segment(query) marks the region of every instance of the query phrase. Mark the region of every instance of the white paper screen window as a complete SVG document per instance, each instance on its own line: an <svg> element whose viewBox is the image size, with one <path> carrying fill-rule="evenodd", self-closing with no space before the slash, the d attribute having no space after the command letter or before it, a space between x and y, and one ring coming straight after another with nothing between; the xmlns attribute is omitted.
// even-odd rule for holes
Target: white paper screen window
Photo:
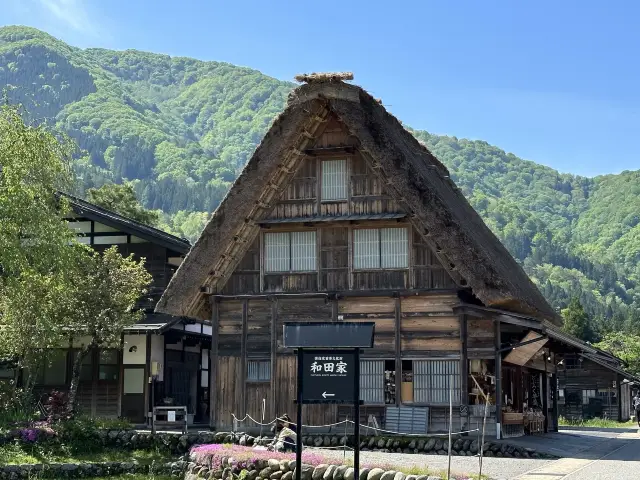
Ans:
<svg viewBox="0 0 640 480"><path fill-rule="evenodd" d="M296 232L266 233L264 237L265 272L287 272L316 271L316 231L307 231L305 232Z"/></svg>
<svg viewBox="0 0 640 480"><path fill-rule="evenodd" d="M316 231L307 231L305 232L291 232L291 271L312 271L316 270Z"/></svg>
<svg viewBox="0 0 640 480"><path fill-rule="evenodd" d="M264 236L265 247L264 245L265 265L265 272L280 272L289 271L290 265L290 257L289 232L282 232L280 233L266 233Z"/></svg>
<svg viewBox="0 0 640 480"><path fill-rule="evenodd" d="M408 268L408 246L407 229L403 228L384 228L380 230L381 250L381 268Z"/></svg>
<svg viewBox="0 0 640 480"><path fill-rule="evenodd" d="M346 200L348 183L347 178L347 160L327 160L322 162L322 185L321 200Z"/></svg>
<svg viewBox="0 0 640 480"><path fill-rule="evenodd" d="M354 235L354 269L376 269L380 268L380 254L379 231L378 229L357 229L353 231Z"/></svg>

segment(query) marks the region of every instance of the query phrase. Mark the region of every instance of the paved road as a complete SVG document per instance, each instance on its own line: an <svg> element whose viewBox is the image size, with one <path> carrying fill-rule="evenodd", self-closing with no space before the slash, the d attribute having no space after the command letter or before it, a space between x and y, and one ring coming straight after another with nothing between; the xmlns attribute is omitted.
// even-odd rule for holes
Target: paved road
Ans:
<svg viewBox="0 0 640 480"><path fill-rule="evenodd" d="M520 480L583 480L587 479L602 480L614 480L630 479L638 477L640 470L640 436L635 432L621 433L591 448L577 454L570 458L565 458L545 464L517 477Z"/></svg>
<svg viewBox="0 0 640 480"><path fill-rule="evenodd" d="M640 435L634 431L621 431L601 430L599 431L567 431L542 437L523 438L519 443L538 449L546 442L550 442L545 451L555 450L565 457L558 460L543 460L500 458L492 457L483 459L483 474L493 479L510 480L612 480L633 479L640 476ZM447 456L385 453L375 452L361 452L361 462L363 466L385 465L390 468L407 471L412 466L426 467L435 471L447 470ZM478 457L452 457L452 470L457 473L478 474ZM323 451L322 455L342 458L343 453L335 451L331 452ZM353 456L348 453L347 457Z"/></svg>

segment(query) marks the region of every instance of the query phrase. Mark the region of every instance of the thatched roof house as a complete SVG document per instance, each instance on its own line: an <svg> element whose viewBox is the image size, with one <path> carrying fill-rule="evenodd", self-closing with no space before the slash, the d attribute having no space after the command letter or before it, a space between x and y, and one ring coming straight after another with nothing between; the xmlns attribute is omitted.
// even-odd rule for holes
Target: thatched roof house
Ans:
<svg viewBox="0 0 640 480"><path fill-rule="evenodd" d="M275 121L175 275L158 305L157 310L175 315L184 315L205 318L209 317L208 294L219 293L250 244L258 236L260 220L268 214L292 175L316 131L330 115L336 115L358 142L358 149L386 182L385 186L403 209L413 225L433 249L460 287L469 289L485 306L503 309L558 323L558 317L520 266L477 214L451 179L447 168L421 144L373 97L360 87L342 82L344 75L313 75L300 78L307 83L295 89L290 95L287 107Z"/></svg>

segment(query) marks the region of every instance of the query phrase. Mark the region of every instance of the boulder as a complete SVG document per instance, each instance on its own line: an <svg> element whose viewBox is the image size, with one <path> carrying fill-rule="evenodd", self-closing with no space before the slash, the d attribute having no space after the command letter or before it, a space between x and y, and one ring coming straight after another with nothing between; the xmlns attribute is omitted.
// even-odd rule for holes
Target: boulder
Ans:
<svg viewBox="0 0 640 480"><path fill-rule="evenodd" d="M339 441L338 437L334 437L336 436L332 437L331 436L330 442L330 446L334 447L339 445Z"/></svg>
<svg viewBox="0 0 640 480"><path fill-rule="evenodd" d="M279 467L282 472L287 472L290 470L289 465L290 461L288 460L281 460L279 463Z"/></svg>
<svg viewBox="0 0 640 480"><path fill-rule="evenodd" d="M442 450L444 443L442 440L442 439L437 438L435 442L434 449L435 450L437 451Z"/></svg>
<svg viewBox="0 0 640 480"><path fill-rule="evenodd" d="M323 445L326 447L330 447L331 445L331 439L327 436L325 436L323 440Z"/></svg>
<svg viewBox="0 0 640 480"><path fill-rule="evenodd" d="M344 480L354 480L354 472L355 474L354 468L348 466L344 473Z"/></svg>
<svg viewBox="0 0 640 480"><path fill-rule="evenodd" d="M405 480L406 477L405 474L401 472L397 472L393 479L394 480Z"/></svg>
<svg viewBox="0 0 640 480"><path fill-rule="evenodd" d="M320 480L322 479L324 474L330 465L322 464L317 466L316 466L312 474L312 480Z"/></svg>
<svg viewBox="0 0 640 480"><path fill-rule="evenodd" d="M282 478L283 474L283 472L281 471L277 471L273 473L269 476L269 479L272 480L279 480Z"/></svg>
<svg viewBox="0 0 640 480"><path fill-rule="evenodd" d="M282 475L281 480L292 480L293 476L293 472L291 471L287 471Z"/></svg>
<svg viewBox="0 0 640 480"><path fill-rule="evenodd" d="M392 470L391 471L387 471L382 475L380 480L393 480L397 472Z"/></svg>
<svg viewBox="0 0 640 480"><path fill-rule="evenodd" d="M386 444L386 441L383 439L379 439L377 442L377 447L381 449L385 448Z"/></svg>
<svg viewBox="0 0 640 480"><path fill-rule="evenodd" d="M366 480L381 480L382 475L386 472L385 471L379 468L374 468L369 471Z"/></svg>
<svg viewBox="0 0 640 480"><path fill-rule="evenodd" d="M268 466L271 470L275 472L280 470L280 461L273 459L269 459L268 462Z"/></svg>
<svg viewBox="0 0 640 480"><path fill-rule="evenodd" d="M434 449L436 441L434 438L429 438L431 439L428 439L424 446L424 449L422 449L426 452L428 452Z"/></svg>
<svg viewBox="0 0 640 480"><path fill-rule="evenodd" d="M262 469L259 474L259 477L263 479L266 479L270 477L271 473L273 473L271 469L267 467L267 468ZM223 478L224 476L224 471L223 473Z"/></svg>
<svg viewBox="0 0 640 480"><path fill-rule="evenodd" d="M314 439L314 442L313 442L316 447L321 447L323 444L323 439L322 437L318 437Z"/></svg>
<svg viewBox="0 0 640 480"><path fill-rule="evenodd" d="M359 472L359 476L358 480L368 480L368 474L370 473L370 469L368 468L360 468Z"/></svg>
<svg viewBox="0 0 640 480"><path fill-rule="evenodd" d="M301 468L301 480L312 480L312 476L314 471L314 467L310 465L306 464L302 464L300 468ZM295 476L295 471L294 473L294 478Z"/></svg>
<svg viewBox="0 0 640 480"><path fill-rule="evenodd" d="M333 480L333 475L337 467L336 465L329 465L323 476L323 480Z"/></svg>
<svg viewBox="0 0 640 480"><path fill-rule="evenodd" d="M333 476L333 480L344 480L344 476L346 471L349 467L347 466L341 465L343 466L338 466L334 471Z"/></svg>

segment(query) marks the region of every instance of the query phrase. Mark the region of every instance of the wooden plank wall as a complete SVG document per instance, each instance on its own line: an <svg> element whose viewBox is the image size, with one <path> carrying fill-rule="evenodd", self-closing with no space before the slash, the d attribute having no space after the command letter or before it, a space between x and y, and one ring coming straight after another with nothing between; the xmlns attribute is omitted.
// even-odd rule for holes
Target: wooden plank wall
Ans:
<svg viewBox="0 0 640 480"><path fill-rule="evenodd" d="M470 359L495 359L494 334L494 324L492 320L488 319L481 319L472 317L468 317L468 341L467 353Z"/></svg>
<svg viewBox="0 0 640 480"><path fill-rule="evenodd" d="M336 321L375 322L376 328L373 349L365 351L363 358L409 359L426 358L461 358L460 318L452 313L452 306L458 302L456 295L430 294L403 298L385 297L344 297L336 300L327 296L266 298L262 297L239 300L221 298L218 303L219 341L218 346L219 354L216 373L216 428L230 428L233 424L231 412L241 418L247 413L258 420L261 415L263 398L266 402L267 421L287 412L291 417L295 412L296 378L296 357L283 344L283 324L294 321ZM338 413L336 406L304 406L304 424L324 425L336 422ZM270 383L246 383L246 362L252 359L271 361L272 379ZM433 427L440 429L445 425L441 412L437 409L432 412L434 421ZM462 421L456 413L456 429ZM276 355L272 355L272 344L276 350ZM401 336L396 342L396 331Z"/></svg>

